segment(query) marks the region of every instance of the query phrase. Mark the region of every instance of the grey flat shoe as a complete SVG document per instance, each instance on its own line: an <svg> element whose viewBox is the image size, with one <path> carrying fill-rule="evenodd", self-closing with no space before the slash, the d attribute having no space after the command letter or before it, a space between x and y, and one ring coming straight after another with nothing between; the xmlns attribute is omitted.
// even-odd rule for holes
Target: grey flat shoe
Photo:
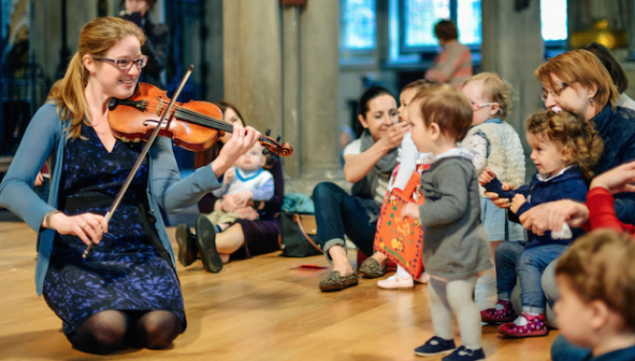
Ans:
<svg viewBox="0 0 635 361"><path fill-rule="evenodd" d="M345 288L358 285L359 281L358 275L354 272L349 275L342 277L339 271L335 271L330 273L328 277L320 282L319 287L322 292L326 292L337 291L341 290Z"/></svg>
<svg viewBox="0 0 635 361"><path fill-rule="evenodd" d="M382 268L378 261L371 257L369 257L364 261L360 267L360 274L365 278L373 279L375 278L379 278L385 275L386 267Z"/></svg>

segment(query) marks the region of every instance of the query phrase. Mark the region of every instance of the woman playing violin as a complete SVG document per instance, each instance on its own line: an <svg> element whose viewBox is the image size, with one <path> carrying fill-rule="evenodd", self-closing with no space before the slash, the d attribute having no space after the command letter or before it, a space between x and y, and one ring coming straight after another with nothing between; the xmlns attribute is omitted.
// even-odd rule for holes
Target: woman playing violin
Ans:
<svg viewBox="0 0 635 361"><path fill-rule="evenodd" d="M261 135L252 128L234 123L233 134L212 163L198 169L189 177L181 179L169 138L157 138L110 221L106 223L104 216L138 157L144 143L124 143L114 137L109 124L109 103L112 98L128 98L132 96L147 58L142 55L141 48L145 39L142 30L127 20L104 16L90 22L81 30L78 48L63 79L59 97L39 109L29 126L0 188L0 203L20 217L38 233L41 242L36 273L36 290L63 322L63 331L75 348L87 352L104 354L117 350L124 344L155 349L166 348L186 327L182 296L174 265L174 257L163 221L158 210L160 205L170 213L197 202L206 193L220 187L218 179L240 155L252 147ZM48 156L52 159L50 196L47 204L31 190L35 177ZM87 245L95 245L87 258L81 258Z"/></svg>

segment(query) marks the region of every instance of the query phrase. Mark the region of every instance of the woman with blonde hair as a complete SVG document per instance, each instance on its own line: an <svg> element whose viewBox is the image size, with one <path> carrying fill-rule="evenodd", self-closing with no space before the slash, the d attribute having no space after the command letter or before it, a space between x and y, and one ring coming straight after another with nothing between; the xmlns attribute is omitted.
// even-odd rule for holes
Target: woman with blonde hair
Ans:
<svg viewBox="0 0 635 361"><path fill-rule="evenodd" d="M239 156L253 146L261 134L235 123L232 137L211 165L200 168L189 177L181 179L172 149L172 141L167 138L157 138L110 221L106 223L104 216L141 153L143 144L125 144L115 138L108 122L109 103L112 98L128 98L134 94L141 71L148 59L140 50L145 39L142 30L129 21L112 17L102 17L89 22L81 30L77 52L72 59L55 100L42 106L31 121L12 163L0 186L0 203L21 218L39 234L40 245L36 276L36 291L63 322L63 331L74 347L85 352L104 354L117 350L124 344L155 349L166 348L186 327L182 295L174 264L174 257L164 223L158 210L160 205L170 213L197 202L205 193L220 187L218 179ZM51 195L47 204L33 192L32 186L38 171L49 156L51 160ZM81 257L89 244L93 249L86 258Z"/></svg>

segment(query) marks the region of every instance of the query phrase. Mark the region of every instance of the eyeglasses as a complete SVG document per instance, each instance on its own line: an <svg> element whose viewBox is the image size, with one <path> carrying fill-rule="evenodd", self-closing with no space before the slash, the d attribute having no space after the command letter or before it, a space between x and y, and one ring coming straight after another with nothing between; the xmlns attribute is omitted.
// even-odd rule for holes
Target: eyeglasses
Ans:
<svg viewBox="0 0 635 361"><path fill-rule="evenodd" d="M144 55L137 59L119 58L120 59L101 58L94 58L95 60L109 62L115 65L118 69L127 71L131 69L133 65L136 65L138 69L142 69L147 65L148 57Z"/></svg>
<svg viewBox="0 0 635 361"><path fill-rule="evenodd" d="M549 95L553 96L551 97L560 96L563 90L564 90L572 84L576 82L575 81L571 81L569 82L555 83L555 85L559 88L552 91L548 91L544 89L541 95L541 100L545 103Z"/></svg>
<svg viewBox="0 0 635 361"><path fill-rule="evenodd" d="M473 110L477 110L487 106L490 106L498 103L491 102L489 103L478 104L470 103L470 104L473 109Z"/></svg>

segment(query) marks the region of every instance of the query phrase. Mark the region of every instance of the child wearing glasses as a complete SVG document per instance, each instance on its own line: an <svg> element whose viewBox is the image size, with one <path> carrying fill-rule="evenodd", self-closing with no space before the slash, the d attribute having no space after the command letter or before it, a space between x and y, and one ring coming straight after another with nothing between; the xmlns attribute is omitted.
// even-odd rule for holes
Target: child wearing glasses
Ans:
<svg viewBox="0 0 635 361"><path fill-rule="evenodd" d="M591 122L587 122L580 114L564 111L557 113L551 110L545 110L531 116L526 123L527 139L532 149L531 158L538 171L529 184L524 185L513 191L503 191L500 183L491 171L484 171L479 178L479 182L489 191L511 200L509 218L516 223L523 213L538 205L563 199L569 199L584 203L588 189L585 180L592 178L594 165L598 162L603 149L603 142ZM544 317L545 309L545 297L541 283L542 274L547 266L561 255L577 237L584 233L581 228L568 229L558 233L547 231L543 236L528 231L528 242L507 242L500 245L496 252L496 272L498 295L498 301L495 307L481 311L482 321L490 323L503 323L499 328L500 333L509 337L545 336L548 332ZM519 278L521 289L521 315L517 316L510 302L511 293L517 282Z"/></svg>
<svg viewBox="0 0 635 361"><path fill-rule="evenodd" d="M502 182L518 186L525 182L525 157L518 134L512 126L504 121L512 109L512 101L509 86L498 74L485 72L471 77L463 85L462 92L468 99L473 110L472 127L461 145L474 153L473 163L478 175L487 168L493 171ZM479 185L479 193L481 197L481 211L482 223L489 240L492 256L494 256L497 246L504 241L523 241L525 237L524 228L519 224L509 222L507 218L507 210L495 206L490 198L485 196L483 187Z"/></svg>

